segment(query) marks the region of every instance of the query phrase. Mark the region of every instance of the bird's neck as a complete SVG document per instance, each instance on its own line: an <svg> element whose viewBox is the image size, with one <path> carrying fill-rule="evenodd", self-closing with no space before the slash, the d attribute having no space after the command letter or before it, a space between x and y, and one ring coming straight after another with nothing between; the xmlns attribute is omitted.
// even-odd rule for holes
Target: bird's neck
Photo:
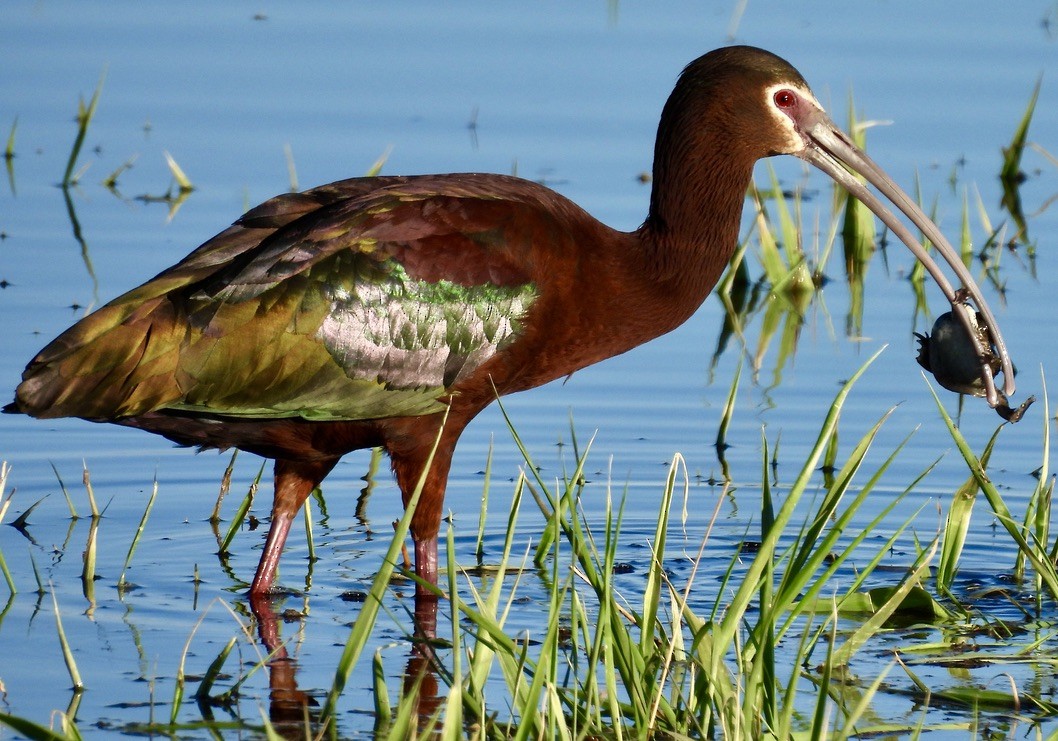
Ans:
<svg viewBox="0 0 1058 741"><path fill-rule="evenodd" d="M725 151L723 137L709 136L711 132L699 130L691 134L684 133L673 140L687 143L681 147L658 147L655 156L650 211L639 232L646 258L658 280L669 282L687 293L687 298L700 304L716 284L737 246L742 210L755 159Z"/></svg>

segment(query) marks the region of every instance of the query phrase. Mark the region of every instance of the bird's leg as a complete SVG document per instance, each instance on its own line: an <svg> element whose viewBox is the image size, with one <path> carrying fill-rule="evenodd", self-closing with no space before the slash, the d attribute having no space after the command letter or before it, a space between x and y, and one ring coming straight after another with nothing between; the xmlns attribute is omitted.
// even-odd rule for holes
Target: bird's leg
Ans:
<svg viewBox="0 0 1058 741"><path fill-rule="evenodd" d="M433 650L430 643L436 636L438 596L417 582L416 586L414 615L417 634L426 641L418 644L420 650L425 657L431 654ZM433 585L437 585L437 551L438 539L436 535L432 537L415 540L415 572L418 577Z"/></svg>
<svg viewBox="0 0 1058 741"><path fill-rule="evenodd" d="M292 517L273 511L271 522L266 541L250 590L250 594L256 597L266 595L270 592L274 578L290 527Z"/></svg>
<svg viewBox="0 0 1058 741"><path fill-rule="evenodd" d="M415 574L430 584L437 585L438 567L438 538L435 534L433 537L422 538L415 541ZM424 591L419 587L419 592Z"/></svg>
<svg viewBox="0 0 1058 741"><path fill-rule="evenodd" d="M391 444L390 456L406 508L409 504L421 481L422 488L410 524L410 531L414 544L416 574L428 584L436 586L438 574L437 545L445 492L456 433L448 440L450 430L446 429L445 434L436 448L430 467L425 473L426 455L433 445L432 435L415 440L403 450ZM422 584L416 583L415 614L418 632L423 638L432 639L436 633L437 596Z"/></svg>
<svg viewBox="0 0 1058 741"><path fill-rule="evenodd" d="M414 545L415 561L415 573L428 584L436 585L438 576L438 535L448 470L448 459L440 462L435 458L433 465L428 473L411 520L410 531ZM418 483L418 475L410 489L405 486L404 478L398 471L398 482L401 486L405 506L407 506ZM434 596L432 591L417 583L416 595ZM438 471L438 465L444 470Z"/></svg>
<svg viewBox="0 0 1058 741"><path fill-rule="evenodd" d="M258 567L249 594L250 607L257 621L259 635L270 656L268 667L270 694L270 718L275 724L303 719L307 707L313 703L312 698L297 687L297 663L288 654L280 636L279 620L271 604L270 593L278 564L292 521L308 497L335 465L338 459L320 461L304 462L277 459L275 463L275 490L270 527Z"/></svg>
<svg viewBox="0 0 1058 741"><path fill-rule="evenodd" d="M260 596L267 594L272 588L275 574L292 521L310 494L337 463L336 458L304 462L279 459L275 461L275 490L270 527L262 555L250 589L251 595Z"/></svg>

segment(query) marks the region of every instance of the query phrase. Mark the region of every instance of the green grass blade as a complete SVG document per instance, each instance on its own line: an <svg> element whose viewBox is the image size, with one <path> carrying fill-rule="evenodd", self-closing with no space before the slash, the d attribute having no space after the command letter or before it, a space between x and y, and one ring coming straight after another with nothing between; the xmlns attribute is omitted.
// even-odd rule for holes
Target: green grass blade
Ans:
<svg viewBox="0 0 1058 741"><path fill-rule="evenodd" d="M97 108L106 74L105 70L101 76L96 88L87 105L82 98L79 100L77 118L78 130L67 164L62 181L63 187L68 187L76 183L77 177L74 176L74 170L90 124Z"/></svg>
<svg viewBox="0 0 1058 741"><path fill-rule="evenodd" d="M976 479L972 474L953 494L949 505L942 537L941 553L935 576L937 587L942 593L949 594L957 571L958 563L970 526L973 507L979 487ZM982 466L987 466L989 458L999 434L1001 428L997 428L990 439L981 457Z"/></svg>
<svg viewBox="0 0 1058 741"><path fill-rule="evenodd" d="M491 478L493 454L493 442L491 438L490 439L483 476L484 478L483 488L479 513L478 526L475 551L475 556L479 565L481 565L484 553L483 546L488 507Z"/></svg>
<svg viewBox="0 0 1058 741"><path fill-rule="evenodd" d="M373 693L376 737L381 737L381 731L389 727L392 722L392 712L388 690L386 684L385 670L382 658L382 647L378 647L375 652L372 664Z"/></svg>
<svg viewBox="0 0 1058 741"><path fill-rule="evenodd" d="M445 704L444 720L440 735L441 741L458 741L463 738L463 680L461 634L461 626L458 617L458 609L450 599L449 603L453 611L451 618L452 635L451 654L451 684ZM454 529L450 524L447 530L447 567L449 591L455 593L457 585L457 573L455 559L456 548L455 543Z"/></svg>
<svg viewBox="0 0 1058 741"><path fill-rule="evenodd" d="M1004 159L1000 174L1000 178L1006 182L1015 183L1021 178L1021 160L1027 140L1027 134L1039 95L1042 82L1042 78L1037 81L1023 115L1016 129L1009 146L1002 149Z"/></svg>
<svg viewBox="0 0 1058 741"><path fill-rule="evenodd" d="M209 522L214 523L219 523L221 519L220 513L223 500L230 490L231 481L234 471L235 464L239 450L235 448L222 476L221 482L214 508L209 518Z"/></svg>
<svg viewBox="0 0 1058 741"><path fill-rule="evenodd" d="M63 656L72 684L74 690L82 690L85 686L82 680L74 657L63 628L59 606L53 585L49 585L52 597L55 615L57 631Z"/></svg>
<svg viewBox="0 0 1058 741"><path fill-rule="evenodd" d="M96 568L98 553L98 532L99 520L95 518L90 521L88 538L82 556L82 570L81 577L83 592L90 605L90 609L94 608L95 602L94 588L96 579Z"/></svg>
<svg viewBox="0 0 1058 741"><path fill-rule="evenodd" d="M31 741L70 741L70 737L55 732L48 728L35 723L29 720L5 713L0 712L0 723L4 724Z"/></svg>
<svg viewBox="0 0 1058 741"><path fill-rule="evenodd" d="M552 589L551 596L550 616L548 628L541 642L539 660L532 674L532 680L516 706L522 716L522 720L514 736L514 741L527 741L525 739L547 737L538 722L538 717L531 711L538 707L545 685L545 681L553 682L554 658L558 650L558 633L560 622L556 617L561 613L566 594L569 588L568 584L561 588ZM555 563L557 569L558 560L556 556Z"/></svg>
<svg viewBox="0 0 1058 741"><path fill-rule="evenodd" d="M741 356L734 372L731 385L722 410L715 445L724 480L731 481L730 467L726 459L725 452L727 448L726 437L734 414L743 363Z"/></svg>
<svg viewBox="0 0 1058 741"><path fill-rule="evenodd" d="M67 503L71 518L75 520L80 519L70 494L59 472L54 463L50 463L52 469L56 477L61 490Z"/></svg>
<svg viewBox="0 0 1058 741"><path fill-rule="evenodd" d="M760 581L758 621L752 637L759 650L757 661L752 662L752 672L746 686L744 706L751 710L746 722L746 728L754 728L758 721L765 728L775 730L778 716L778 698L776 692L777 675L775 668L775 628L776 610L781 609L776 603L774 597L775 584L774 559L766 559L765 567ZM762 451L761 542L774 535L775 517L771 483L768 475L769 457L767 440L763 428L761 429Z"/></svg>
<svg viewBox="0 0 1058 741"><path fill-rule="evenodd" d="M211 663L204 674L195 693L195 697L201 699L209 697L213 686L219 676L224 664L237 642L237 637L233 636Z"/></svg>
<svg viewBox="0 0 1058 741"><path fill-rule="evenodd" d="M981 462L974 453L960 431L946 411L931 383L929 387L948 430L1000 523L1032 564L1044 585L1053 598L1058 599L1058 573L1053 562L1049 560L1044 544L1034 543L1030 544L1022 533L1020 525L1013 517L998 490L988 476Z"/></svg>
<svg viewBox="0 0 1058 741"><path fill-rule="evenodd" d="M158 481L155 477L151 494L128 550L120 576L118 580L118 589L123 588L126 582L125 575L130 565L140 539L142 535L158 494Z"/></svg>
<svg viewBox="0 0 1058 741"><path fill-rule="evenodd" d="M1025 178L1021 168L1021 161L1027 139L1028 130L1038 98L1042 81L1042 76L1037 82L1030 97L1028 105L1008 147L1002 148L1003 162L999 176L1003 192L1001 203L1010 215L1017 229L1016 239L1027 241L1027 224L1021 201L1020 187Z"/></svg>
<svg viewBox="0 0 1058 741"><path fill-rule="evenodd" d="M0 462L0 524L2 524L15 492L11 491L5 497L4 493L7 489L7 481L11 470L9 464L5 461ZM3 575L11 596L14 596L18 591L10 571L4 558L2 550L0 550L0 571Z"/></svg>
<svg viewBox="0 0 1058 741"><path fill-rule="evenodd" d="M821 671L817 687L818 692L812 721L811 736L817 739L822 739L828 737L829 725L829 694L831 678L835 665L833 658L836 635L836 619L831 619L831 630L827 644L827 656L821 667ZM796 686L795 676L790 682L791 687Z"/></svg>
<svg viewBox="0 0 1058 741"><path fill-rule="evenodd" d="M86 492L90 505L91 517L97 521L100 516L100 512L94 492L94 488L92 484L89 470L86 461L83 461L82 482Z"/></svg>
<svg viewBox="0 0 1058 741"><path fill-rule="evenodd" d="M194 190L194 187L190 180L168 151L164 151L163 154L172 175L178 186L180 193L185 194Z"/></svg>
<svg viewBox="0 0 1058 741"><path fill-rule="evenodd" d="M664 577L664 561L669 515L678 472L681 468L684 472L684 488L685 494L689 489L689 481L686 475L686 465L681 455L676 454L670 464L659 508L655 531L651 546L652 554L643 596L643 615L640 627L640 651L644 653L652 653L655 636L656 622L662 590L662 581Z"/></svg>
<svg viewBox="0 0 1058 741"><path fill-rule="evenodd" d="M259 487L266 463L262 462L261 466L232 519L231 523L218 549L218 553L223 556L230 554L229 548L235 536L240 529L251 506Z"/></svg>
<svg viewBox="0 0 1058 741"><path fill-rule="evenodd" d="M2 550L0 550L0 571L3 575L11 596L14 596L18 592L17 588L3 554Z"/></svg>
<svg viewBox="0 0 1058 741"><path fill-rule="evenodd" d="M898 608L902 605L905 598L922 580L938 548L938 543L935 539L930 548L918 557L911 571L897 588L893 589L887 600L864 622L850 635L834 655L834 662L839 666L847 666L853 654L871 637L875 635Z"/></svg>
<svg viewBox="0 0 1058 741"><path fill-rule="evenodd" d="M824 453L844 402L856 382L884 349L883 347L864 363L841 388L830 408L816 441L786 499L776 514L774 526L762 543L759 552L744 576L741 584L731 600L727 611L715 631L715 643L718 648L712 655L713 664L708 668L708 674L713 677L719 673L719 664L728 646L732 645L744 614L758 588L763 575L777 549L778 540L793 514L796 505Z"/></svg>
<svg viewBox="0 0 1058 741"><path fill-rule="evenodd" d="M372 177L378 176L381 172L384 165L392 151L392 147L387 147L386 149L368 169L365 173L365 176Z"/></svg>

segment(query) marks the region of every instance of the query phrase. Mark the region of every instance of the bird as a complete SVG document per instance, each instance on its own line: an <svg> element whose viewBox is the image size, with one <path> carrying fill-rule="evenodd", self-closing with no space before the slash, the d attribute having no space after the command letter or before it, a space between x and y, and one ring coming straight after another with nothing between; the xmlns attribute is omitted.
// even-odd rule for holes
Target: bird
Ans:
<svg viewBox="0 0 1058 741"><path fill-rule="evenodd" d="M387 451L405 506L422 479L420 499L410 522L418 597L436 596L438 534L453 451L468 422L500 396L525 391L635 348L682 325L707 298L737 246L743 203L758 159L791 154L823 171L872 210L929 271L967 331L974 320L969 351L989 404L1000 403L993 376L1002 371L1007 395L1014 393L1012 364L996 320L971 276L943 235L906 193L832 122L798 70L779 56L751 46L728 46L708 52L685 66L663 108L655 142L648 214L635 231L610 229L564 196L536 182L500 174L388 175L344 180L266 200L173 266L78 321L31 359L6 411L41 418L74 417L146 430L188 447L244 450L274 460L274 493L268 535L249 591L252 598L268 597L292 521L308 497L347 452L377 446ZM860 175L923 233L956 274L958 290L894 212L852 173Z"/></svg>
<svg viewBox="0 0 1058 741"><path fill-rule="evenodd" d="M914 333L920 346L916 359L920 366L933 375L940 385L952 392L974 396L982 396L986 393L979 370L979 365L967 330L950 311L937 316L930 333ZM1035 396L1030 396L1016 408L1011 407L1001 390L998 394L999 402L995 407L999 415L1007 421L1014 423L1020 420L1031 404L1035 403ZM972 316L974 330L982 345L986 347L986 357L994 374L1000 370L1000 362L982 328L984 321L979 313Z"/></svg>

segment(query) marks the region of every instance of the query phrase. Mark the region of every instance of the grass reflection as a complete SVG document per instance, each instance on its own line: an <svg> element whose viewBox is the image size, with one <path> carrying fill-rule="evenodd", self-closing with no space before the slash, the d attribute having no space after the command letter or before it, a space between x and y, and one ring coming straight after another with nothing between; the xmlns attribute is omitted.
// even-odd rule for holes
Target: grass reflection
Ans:
<svg viewBox="0 0 1058 741"><path fill-rule="evenodd" d="M1003 190L1001 205L1008 212L1016 227L1017 231L1012 240L1026 245L1034 252L1029 238L1027 223L1021 202L1020 187L1026 178L1021 168L1022 157L1027 141L1028 131L1039 95L1042 78L1035 85L1024 113L1016 129L1010 144L1002 149L1003 163L999 177Z"/></svg>
<svg viewBox="0 0 1058 741"><path fill-rule="evenodd" d="M14 167L15 151L15 140L18 121L17 115L12 123L3 154L10 189L12 196L17 196L17 192Z"/></svg>
<svg viewBox="0 0 1058 741"><path fill-rule="evenodd" d="M76 212L69 187L62 185L62 192L68 218L72 228L74 238L80 248L81 256L92 285L92 298L91 305L86 307L85 314L89 313L92 307L99 302L99 282L92 261L88 245L83 235L81 225Z"/></svg>

